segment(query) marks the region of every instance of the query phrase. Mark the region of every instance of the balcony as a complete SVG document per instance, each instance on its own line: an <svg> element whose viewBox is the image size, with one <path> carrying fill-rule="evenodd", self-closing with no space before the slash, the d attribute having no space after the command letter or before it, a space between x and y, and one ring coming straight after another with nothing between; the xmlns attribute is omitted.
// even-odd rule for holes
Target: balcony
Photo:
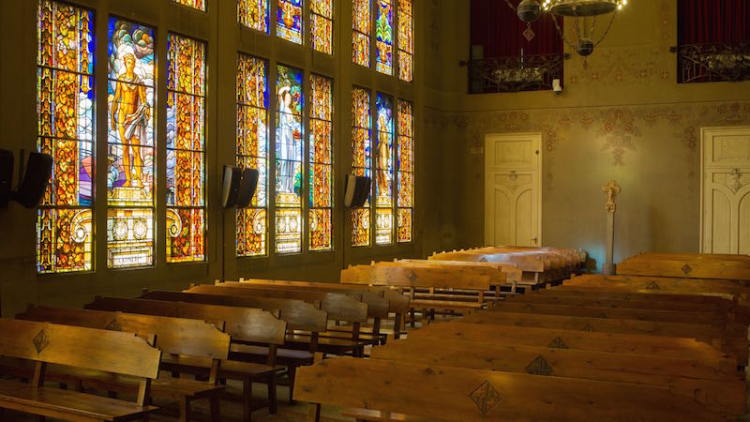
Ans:
<svg viewBox="0 0 750 422"><path fill-rule="evenodd" d="M552 55L533 55L480 59L460 63L468 67L469 77L469 94L516 92L544 90L552 90L554 79L563 80L564 60L568 58L568 54L556 54Z"/></svg>
<svg viewBox="0 0 750 422"><path fill-rule="evenodd" d="M669 50L677 54L678 68L678 83L724 82L732 82L750 80L750 41L744 41L733 45L725 44L711 44L685 45L673 47Z"/></svg>

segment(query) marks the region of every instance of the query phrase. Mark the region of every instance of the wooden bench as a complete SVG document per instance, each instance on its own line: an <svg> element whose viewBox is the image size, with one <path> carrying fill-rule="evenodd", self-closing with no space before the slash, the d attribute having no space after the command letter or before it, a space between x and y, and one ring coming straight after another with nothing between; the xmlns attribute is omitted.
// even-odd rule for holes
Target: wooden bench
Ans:
<svg viewBox="0 0 750 422"><path fill-rule="evenodd" d="M750 260L746 258L740 258L723 255L699 254L640 254L624 260L617 265L617 275L672 277L706 279L739 280L750 281Z"/></svg>
<svg viewBox="0 0 750 422"><path fill-rule="evenodd" d="M222 332L215 326L202 321L194 320L114 312L57 308L41 306L29 306L24 313L17 315L19 319L134 333L143 337L151 333L157 336L162 356L181 355L204 359L210 367L209 378L207 382L176 378L162 377L152 382L150 391L151 397L180 400L180 421L190 421L191 402L200 399L209 398L212 421L220 422L219 398L218 393L225 387L218 385L218 373L222 361L228 359L230 343L230 336ZM132 379L105 373L93 373L89 371L57 371L48 373L48 378L67 383L70 379L84 387L111 392L131 392L137 390L138 384Z"/></svg>
<svg viewBox="0 0 750 422"><path fill-rule="evenodd" d="M2 318L0 322L0 355L35 362L35 368L31 382L27 384L16 381L0 380L0 409L9 409L41 416L57 418L69 421L91 422L100 421L128 421L140 419L158 408L146 405L151 383L158 375L161 352L154 347L156 337L149 335L147 340L131 333L119 332L21 320L13 320ZM139 378L135 402L101 397L76 391L45 387L45 369L48 364L62 365L75 368L101 371Z"/></svg>
<svg viewBox="0 0 750 422"><path fill-rule="evenodd" d="M320 404L366 409L346 413L362 420L404 420L390 418L391 412L406 415L410 421L463 421L468 422L492 420L532 421L541 420L569 421L594 420L619 421L656 421L679 420L704 422L725 420L724 415L712 411L693 396L687 397L677 394L668 387L661 386L540 376L524 374L378 360L328 359L300 369L294 395L296 399L312 403L307 421L319 421Z"/></svg>
<svg viewBox="0 0 750 422"><path fill-rule="evenodd" d="M378 330L381 334L388 335L394 335L397 339L404 333L403 328L404 317L409 311L409 305L410 301L409 297L387 287L375 287L352 285L348 284L312 282L279 280L255 279L240 279L239 283L243 283L262 286L283 286L301 290L348 293L369 293L382 297L388 301L388 319L393 313L393 330L384 329L381 325ZM365 325L360 325L361 332L368 332L372 333L377 327Z"/></svg>
<svg viewBox="0 0 750 422"><path fill-rule="evenodd" d="M305 301L314 304L327 313L329 321L343 321L351 324L356 328L348 334L321 332L317 344L317 351L322 353L340 355L351 353L360 357L363 349L367 344L374 344L377 340L372 336L361 336L358 329L360 325L368 321L368 306L356 298L339 293L303 291L291 289L266 288L235 282L221 282L217 285L204 285L192 287L188 292L226 296L247 297L260 297L282 299L293 299ZM296 342L309 343L309 333L295 332ZM380 310L387 313L387 307Z"/></svg>
<svg viewBox="0 0 750 422"><path fill-rule="evenodd" d="M736 416L745 413L745 381L736 370L731 360L724 359L711 365L687 357L678 358L597 352L577 350L510 345L483 344L479 347L475 342L441 340L437 348L435 338L422 338L397 341L385 346L374 348L370 358L375 359L415 363L433 366L447 366L547 376L667 386L671 388L674 392L687 398L693 398L696 391L701 391L704 396L702 403L711 410L729 416Z"/></svg>
<svg viewBox="0 0 750 422"><path fill-rule="evenodd" d="M432 338L436 341L447 340L468 341L483 343L596 351L610 353L649 356L653 355L670 358L683 358L687 356L708 364L726 359L736 362L736 356L693 338L663 337L640 334L607 333L541 328L520 327L503 325L485 325L460 322L448 322L412 331L409 335L411 339Z"/></svg>
<svg viewBox="0 0 750 422"><path fill-rule="evenodd" d="M625 291L651 293L675 293L685 295L719 296L730 297L734 296L746 301L750 298L750 287L744 283L725 280L715 280L711 281L703 280L668 277L634 276L612 276L587 275L573 278L564 282L564 286L580 286L603 287L610 291Z"/></svg>
<svg viewBox="0 0 750 422"><path fill-rule="evenodd" d="M232 349L236 343L268 346L267 363L242 362L233 359L222 362L219 374L219 379L236 379L243 383L242 399L243 413L243 420L249 421L253 410L252 389L252 382L263 382L268 385L269 401L268 407L275 413L276 401L276 384L277 374L286 368L276 365L275 356L276 347L283 345L286 331L286 322L278 319L279 311L274 313L257 309L140 299L132 299L97 297L94 302L86 305L86 309L113 311L201 320L202 321L219 319L225 321L225 330L231 337ZM167 370L204 375L211 369L211 363L203 359L189 356L169 356L164 359L162 366Z"/></svg>
<svg viewBox="0 0 750 422"><path fill-rule="evenodd" d="M484 293L490 289L490 282L488 276L465 276L460 269L440 268L412 268L368 266L351 266L341 272L341 283L350 284L378 285L401 289L407 288L411 290L412 297L410 303L413 326L415 319L415 310L423 310L423 315L427 315L427 310L459 311L463 314L485 308ZM452 295L445 293L436 297L436 292L443 291L448 291L451 289L475 292L474 298L467 300L466 294ZM430 288L429 297L416 299L414 292L416 288Z"/></svg>

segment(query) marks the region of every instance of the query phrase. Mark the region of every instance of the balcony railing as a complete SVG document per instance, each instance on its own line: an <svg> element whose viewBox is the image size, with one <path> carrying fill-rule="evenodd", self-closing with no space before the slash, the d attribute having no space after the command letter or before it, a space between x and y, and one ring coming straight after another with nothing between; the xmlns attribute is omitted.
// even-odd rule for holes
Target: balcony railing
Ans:
<svg viewBox="0 0 750 422"><path fill-rule="evenodd" d="M552 90L555 78L562 81L563 77L564 60L568 58L565 54L555 54L553 55L530 55L472 60L460 64L468 66L469 78L469 92L473 94L529 91L542 90Z"/></svg>
<svg viewBox="0 0 750 422"><path fill-rule="evenodd" d="M745 41L733 45L725 44L712 44L684 45L672 47L670 51L678 55L678 83L690 83L750 80L750 41Z"/></svg>

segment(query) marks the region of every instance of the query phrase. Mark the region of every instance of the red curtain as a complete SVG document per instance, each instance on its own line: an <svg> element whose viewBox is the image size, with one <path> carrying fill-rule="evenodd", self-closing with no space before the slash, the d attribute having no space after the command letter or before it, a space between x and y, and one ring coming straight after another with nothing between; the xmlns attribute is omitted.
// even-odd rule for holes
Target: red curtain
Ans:
<svg viewBox="0 0 750 422"><path fill-rule="evenodd" d="M543 16L530 25L536 36L529 42L523 34L527 26L508 5L505 0L471 0L471 45L482 45L484 58L511 56L521 56L522 48L524 55L547 54L560 54L564 53L563 42L554 25L551 16ZM515 8L521 0L510 0ZM562 30L563 19L557 19Z"/></svg>
<svg viewBox="0 0 750 422"><path fill-rule="evenodd" d="M750 40L750 0L678 0L678 45L718 43L733 44L743 41Z"/></svg>

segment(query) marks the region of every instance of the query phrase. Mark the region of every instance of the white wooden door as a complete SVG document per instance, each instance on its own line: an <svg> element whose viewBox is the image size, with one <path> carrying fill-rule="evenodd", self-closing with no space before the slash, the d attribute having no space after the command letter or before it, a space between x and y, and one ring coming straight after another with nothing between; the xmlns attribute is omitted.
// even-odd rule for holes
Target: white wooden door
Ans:
<svg viewBox="0 0 750 422"><path fill-rule="evenodd" d="M485 143L485 244L492 246L512 245L517 246L538 246L542 245L541 220L541 134L500 134L487 136Z"/></svg>
<svg viewBox="0 0 750 422"><path fill-rule="evenodd" d="M721 128L703 128L702 136L701 250L705 253L738 254L750 254L750 127L725 127Z"/></svg>

